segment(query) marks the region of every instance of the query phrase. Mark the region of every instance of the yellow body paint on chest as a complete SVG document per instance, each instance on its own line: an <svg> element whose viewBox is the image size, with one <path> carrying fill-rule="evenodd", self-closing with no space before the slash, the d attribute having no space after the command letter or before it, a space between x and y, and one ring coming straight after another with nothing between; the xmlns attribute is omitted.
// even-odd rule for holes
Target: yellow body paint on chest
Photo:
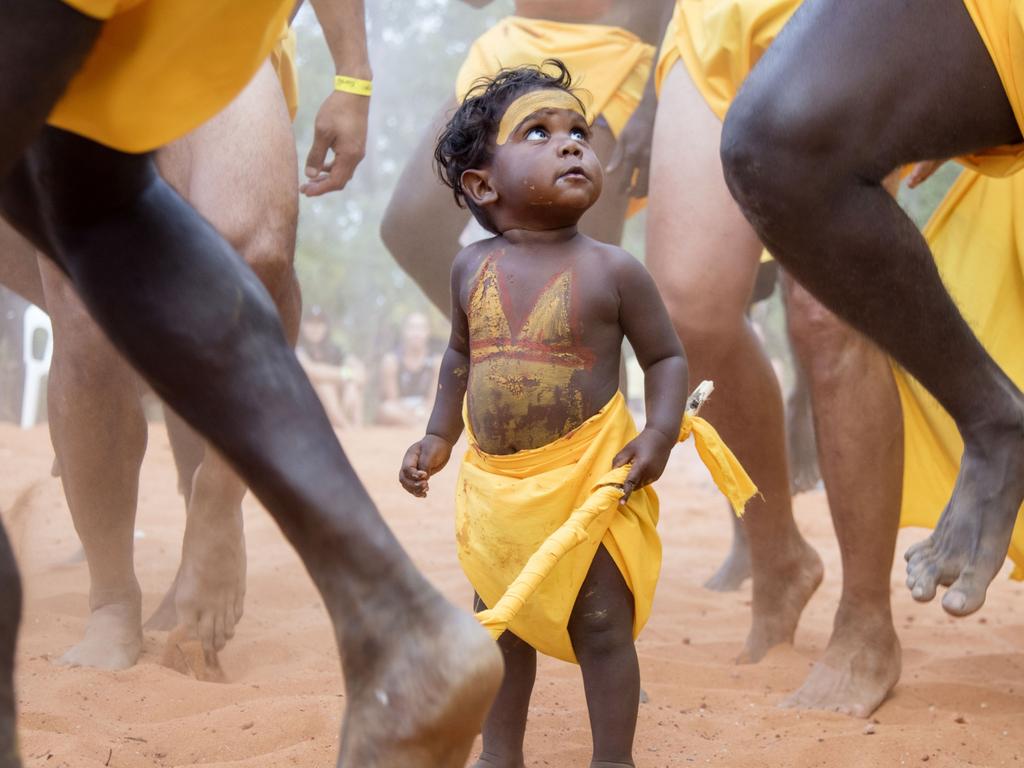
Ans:
<svg viewBox="0 0 1024 768"><path fill-rule="evenodd" d="M582 393L572 379L575 374L593 367L593 353L580 346L572 305L573 279L571 269L556 275L543 289L518 329L512 329L503 296L508 292L494 258L490 257L482 265L469 299L468 312L471 361L468 388L469 409L478 437L489 443L493 440L510 444L519 449L544 445L582 422L584 407Z"/></svg>

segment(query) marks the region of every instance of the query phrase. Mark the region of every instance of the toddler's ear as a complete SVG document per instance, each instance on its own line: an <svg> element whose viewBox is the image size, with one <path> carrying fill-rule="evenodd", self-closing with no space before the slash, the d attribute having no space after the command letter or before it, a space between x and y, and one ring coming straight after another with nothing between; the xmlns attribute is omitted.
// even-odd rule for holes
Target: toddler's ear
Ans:
<svg viewBox="0 0 1024 768"><path fill-rule="evenodd" d="M468 169L462 173L461 182L462 188L467 198L477 206L482 208L497 202L498 194L491 184L489 171L485 169Z"/></svg>

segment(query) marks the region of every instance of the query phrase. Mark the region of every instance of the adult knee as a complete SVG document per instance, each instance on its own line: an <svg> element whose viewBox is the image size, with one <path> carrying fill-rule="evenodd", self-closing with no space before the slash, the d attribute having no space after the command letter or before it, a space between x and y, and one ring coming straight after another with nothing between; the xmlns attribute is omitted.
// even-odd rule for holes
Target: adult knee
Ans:
<svg viewBox="0 0 1024 768"><path fill-rule="evenodd" d="M681 265L674 273L658 278L658 286L692 368L697 374L702 375L701 371L714 366L734 349L745 329L747 300L737 286L705 281L695 281L687 270Z"/></svg>
<svg viewBox="0 0 1024 768"><path fill-rule="evenodd" d="M787 292L786 308L788 330L794 352L813 389L819 391L832 388L844 377L857 372L849 370L863 344L869 343L860 334L825 307L800 286L792 286Z"/></svg>
<svg viewBox="0 0 1024 768"><path fill-rule="evenodd" d="M821 185L832 180L836 172L831 166L841 145L836 141L837 127L832 125L829 115L797 88L781 88L779 83L752 82L740 93L727 114L723 127L720 151L724 174L729 189L757 230L765 233L804 211L808 204L821 199Z"/></svg>

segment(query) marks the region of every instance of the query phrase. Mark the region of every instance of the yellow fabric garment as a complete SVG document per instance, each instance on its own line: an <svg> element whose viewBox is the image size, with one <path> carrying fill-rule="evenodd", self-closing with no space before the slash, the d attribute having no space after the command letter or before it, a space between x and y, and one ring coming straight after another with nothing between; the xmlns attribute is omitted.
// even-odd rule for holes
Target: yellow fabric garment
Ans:
<svg viewBox="0 0 1024 768"><path fill-rule="evenodd" d="M1024 357L1021 353L1021 330L1024 326L1024 188L1024 173L1008 179L989 178L966 169L941 203L924 231L945 283L964 316L984 346L1018 387L1024 387ZM905 462L901 526L933 527L953 491L963 444L953 421L932 396L900 367L894 366L903 412L905 439ZM1009 553L1016 566L1013 577L1024 580L1024 515L1018 517Z"/></svg>
<svg viewBox="0 0 1024 768"><path fill-rule="evenodd" d="M151 151L182 136L220 111L242 90L271 51L292 10L293 0L65 0L70 7L106 21L94 47L49 116L50 124L125 152Z"/></svg>
<svg viewBox="0 0 1024 768"><path fill-rule="evenodd" d="M512 16L506 18L486 32L473 43L456 79L456 99L461 102L479 78L494 76L500 69L531 64L539 65L548 58L558 58L565 63L588 111L588 120L592 123L599 116L604 118L616 138L640 104L653 64L655 48L627 30L613 26L559 22ZM633 214L645 205L645 200L632 200L628 215Z"/></svg>
<svg viewBox="0 0 1024 768"><path fill-rule="evenodd" d="M659 92L666 76L674 63L681 58L696 86L719 119L723 119L740 85L799 5L802 0L677 0L674 13L666 32L657 64L656 83Z"/></svg>
<svg viewBox="0 0 1024 768"><path fill-rule="evenodd" d="M964 0L964 4L971 16L989 52L1001 80L1019 126L1024 132L1024 0ZM964 164L987 175L999 177L1011 175L1024 168L1024 144L991 149L982 153L960 159Z"/></svg>
<svg viewBox="0 0 1024 768"><path fill-rule="evenodd" d="M270 55L270 59L280 82L291 120L294 122L299 107L299 87L296 54L297 41L295 31L290 27L285 27L281 33Z"/></svg>
<svg viewBox="0 0 1024 768"><path fill-rule="evenodd" d="M621 392L603 408L573 432L541 448L498 457L481 451L469 429L470 448L465 455L458 483L456 533L460 563L474 588L489 608L477 616L496 639L507 628L541 652L571 662L576 660L566 628L577 596L600 544L604 543L635 599L634 638L639 634L649 616L661 563L661 544L655 529L658 518L658 498L650 486L634 492L625 506L618 504L629 468L610 469L613 458L637 433ZM711 426L703 419L687 416L681 429L680 441L694 434L699 453L738 514L757 489Z"/></svg>

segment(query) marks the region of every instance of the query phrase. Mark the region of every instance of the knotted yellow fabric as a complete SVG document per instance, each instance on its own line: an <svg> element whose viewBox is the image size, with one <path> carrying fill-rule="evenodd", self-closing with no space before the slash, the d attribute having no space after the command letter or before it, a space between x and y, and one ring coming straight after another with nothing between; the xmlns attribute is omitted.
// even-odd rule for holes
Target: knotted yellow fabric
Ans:
<svg viewBox="0 0 1024 768"><path fill-rule="evenodd" d="M469 430L470 445L463 462L457 490L457 538L460 563L479 596L489 608L477 617L496 639L506 628L541 652L571 662L577 661L566 629L576 598L599 546L603 544L615 562L634 597L634 638L639 634L649 616L661 563L661 544L655 529L658 517L658 498L651 487L637 489L625 504L619 504L629 467L610 469L613 458L637 433L621 392L602 409L574 431L543 447L505 456L483 453ZM739 515L756 488L739 463L709 423L689 412L680 430L680 442L693 435L697 449L718 485Z"/></svg>
<svg viewBox="0 0 1024 768"><path fill-rule="evenodd" d="M1024 357L1020 350L1020 329L1024 327L1024 228L1021 224L1024 207L1024 173L1008 179L989 178L965 169L941 203L924 231L946 286L981 343L1018 387L1024 387ZM937 401L915 380L899 367L894 366L903 412L905 455L901 526L933 527L953 490L964 446L954 423ZM1008 554L1016 566L1012 578L1024 580L1024 515L1019 515Z"/></svg>
<svg viewBox="0 0 1024 768"><path fill-rule="evenodd" d="M148 152L181 137L219 112L243 89L272 50L288 20L295 0L64 0L70 6L105 23L89 55L50 114L48 123L124 152Z"/></svg>

